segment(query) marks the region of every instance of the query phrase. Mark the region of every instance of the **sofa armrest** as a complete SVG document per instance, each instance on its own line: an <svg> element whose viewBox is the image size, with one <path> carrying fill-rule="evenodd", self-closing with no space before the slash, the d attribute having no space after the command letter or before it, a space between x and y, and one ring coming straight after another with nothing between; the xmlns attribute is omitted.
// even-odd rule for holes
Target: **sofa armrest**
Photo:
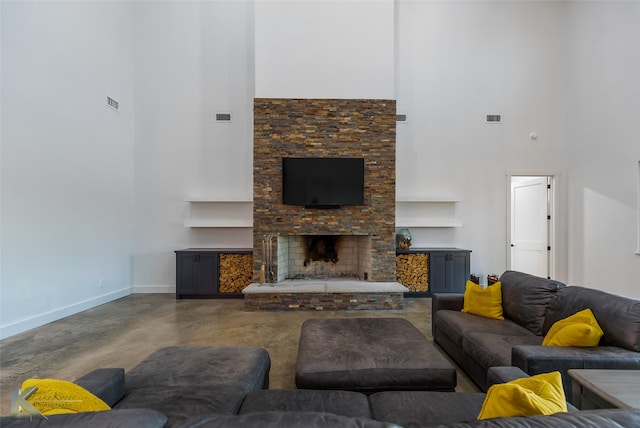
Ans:
<svg viewBox="0 0 640 428"><path fill-rule="evenodd" d="M104 401L108 405L112 407L125 396L125 376L123 368L100 368L92 371L86 374L75 381L76 384L84 388Z"/></svg>
<svg viewBox="0 0 640 428"><path fill-rule="evenodd" d="M512 349L512 365L520 368L530 375L534 375L554 371L561 372L565 394L569 400L572 395L572 381L567 371L572 368L589 369L640 369L640 353L613 346L583 347L545 346L516 345Z"/></svg>
<svg viewBox="0 0 640 428"><path fill-rule="evenodd" d="M487 372L487 391L493 384L499 384L509 382L513 380L523 378L530 377L528 374L518 367L510 366L498 366L496 367L490 367Z"/></svg>
<svg viewBox="0 0 640 428"><path fill-rule="evenodd" d="M432 295L432 314L439 310L448 310L461 311L463 308L464 294L460 293L437 293Z"/></svg>

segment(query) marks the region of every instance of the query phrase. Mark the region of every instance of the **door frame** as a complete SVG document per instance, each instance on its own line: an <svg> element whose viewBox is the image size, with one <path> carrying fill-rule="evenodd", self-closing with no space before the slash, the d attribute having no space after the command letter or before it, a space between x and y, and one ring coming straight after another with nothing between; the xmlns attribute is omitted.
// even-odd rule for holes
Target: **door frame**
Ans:
<svg viewBox="0 0 640 428"><path fill-rule="evenodd" d="M547 212L550 217L547 229L547 241L550 249L547 253L548 275L551 278L555 278L556 274L555 261L555 257L558 245L556 237L557 213L556 207L557 203L556 199L558 194L557 187L558 189L559 174L547 172L514 172L506 171L506 235L507 239L506 244L506 251L507 269L511 269L511 248L512 238L511 234L512 218L512 204L511 191L512 177L547 177L548 181L551 186L548 193L547 204Z"/></svg>

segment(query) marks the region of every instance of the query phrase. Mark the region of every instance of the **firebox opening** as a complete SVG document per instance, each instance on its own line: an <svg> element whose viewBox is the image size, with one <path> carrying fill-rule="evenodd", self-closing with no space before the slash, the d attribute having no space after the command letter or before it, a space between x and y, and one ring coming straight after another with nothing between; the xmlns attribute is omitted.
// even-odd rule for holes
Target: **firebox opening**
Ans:
<svg viewBox="0 0 640 428"><path fill-rule="evenodd" d="M339 238L339 236L329 235L314 235L312 236L307 236L306 239L305 255L304 266L307 267L311 263L315 261L321 261L333 263L338 263L338 253L337 249Z"/></svg>
<svg viewBox="0 0 640 428"><path fill-rule="evenodd" d="M292 235L278 235L278 280L282 281L286 279L354 279L361 280L364 276L364 272L371 272L371 235L330 235L292 234Z"/></svg>

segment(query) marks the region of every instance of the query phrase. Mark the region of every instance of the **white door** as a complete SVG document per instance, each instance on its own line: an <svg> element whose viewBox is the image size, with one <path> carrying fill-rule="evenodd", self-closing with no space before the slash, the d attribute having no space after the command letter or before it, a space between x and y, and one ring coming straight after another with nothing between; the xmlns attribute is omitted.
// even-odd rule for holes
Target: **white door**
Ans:
<svg viewBox="0 0 640 428"><path fill-rule="evenodd" d="M551 178L546 176L538 177L513 177L511 179L511 230L510 269L546 278L550 276L550 182Z"/></svg>

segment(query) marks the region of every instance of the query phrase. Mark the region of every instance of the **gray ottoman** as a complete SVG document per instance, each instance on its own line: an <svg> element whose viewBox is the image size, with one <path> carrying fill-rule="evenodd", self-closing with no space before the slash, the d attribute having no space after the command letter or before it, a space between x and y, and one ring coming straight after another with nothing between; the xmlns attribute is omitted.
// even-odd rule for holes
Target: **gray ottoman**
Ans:
<svg viewBox="0 0 640 428"><path fill-rule="evenodd" d="M296 366L296 386L301 389L323 389L346 390L368 393L393 390L417 390L454 391L456 384L456 370L440 352L407 320L400 318L344 318L339 319L311 319L304 322L302 326Z"/></svg>

